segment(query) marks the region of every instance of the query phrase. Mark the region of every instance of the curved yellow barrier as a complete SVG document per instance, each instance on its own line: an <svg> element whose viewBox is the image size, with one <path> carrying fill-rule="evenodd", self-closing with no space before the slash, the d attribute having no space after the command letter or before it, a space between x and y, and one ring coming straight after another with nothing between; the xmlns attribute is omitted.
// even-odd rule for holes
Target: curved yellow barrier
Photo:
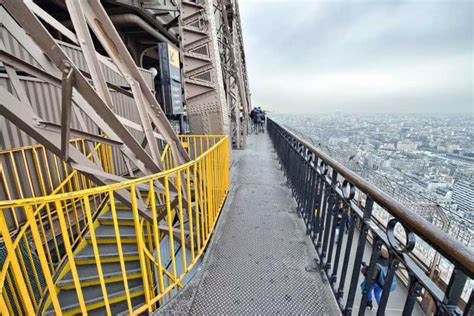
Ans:
<svg viewBox="0 0 474 316"><path fill-rule="evenodd" d="M0 178L1 192L8 198L0 202L0 236L4 245L0 250L0 309L2 315L17 314L86 314L90 311L102 311L107 314L115 314L123 305L130 314L153 311L170 299L183 285L183 279L194 267L207 245L226 197L229 185L229 144L226 136L182 136L181 140L193 160L185 164L175 166L171 152L164 147L162 159L166 170L160 173L98 187L38 145L0 152ZM88 153L91 160L98 160L107 171L113 172L113 150L103 143L85 147L84 141L77 140L87 154L88 147L96 153ZM129 195L131 203L117 200L117 191ZM152 220L146 220L142 214L147 211Z"/></svg>

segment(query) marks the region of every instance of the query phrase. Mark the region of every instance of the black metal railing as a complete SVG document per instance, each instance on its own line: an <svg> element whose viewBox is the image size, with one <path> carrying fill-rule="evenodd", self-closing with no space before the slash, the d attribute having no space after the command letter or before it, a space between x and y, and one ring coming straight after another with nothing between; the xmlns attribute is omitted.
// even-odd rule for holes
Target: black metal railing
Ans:
<svg viewBox="0 0 474 316"><path fill-rule="evenodd" d="M356 295L359 290L361 296L357 314L362 315L371 304L374 290L380 294L378 301L377 315L384 315L396 283L407 287L403 309L403 315L411 315L414 311L416 304L420 304L417 310L436 315L471 315L474 311L473 304L472 281L474 274L474 254L470 249L401 204L289 130L268 119L267 128L282 167L297 203L299 211L306 225L307 233L310 237L318 254L318 267L328 279L341 311L346 315L351 315L356 307ZM433 271L427 271L420 263L424 259L415 257L413 250L420 243L428 247L447 264L447 279L444 283L434 277ZM382 209L390 214L392 218L384 225L375 218L373 212L375 208ZM368 265L363 262L364 258L368 260Z"/></svg>

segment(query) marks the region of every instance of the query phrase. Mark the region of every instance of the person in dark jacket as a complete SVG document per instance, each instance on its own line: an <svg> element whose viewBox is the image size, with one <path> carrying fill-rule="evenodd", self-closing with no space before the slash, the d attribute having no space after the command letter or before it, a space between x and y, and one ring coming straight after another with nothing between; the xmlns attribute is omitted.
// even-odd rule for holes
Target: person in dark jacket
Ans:
<svg viewBox="0 0 474 316"><path fill-rule="evenodd" d="M257 135L260 131L260 128L262 119L262 115L258 108L257 108L254 119L254 123L256 128L256 133Z"/></svg>
<svg viewBox="0 0 474 316"><path fill-rule="evenodd" d="M260 109L261 117L261 121L260 126L262 134L263 133L265 132L266 115L265 111L261 110Z"/></svg>
<svg viewBox="0 0 474 316"><path fill-rule="evenodd" d="M251 133L257 132L256 131L255 118L256 112L256 108L254 107L250 113L249 115L251 122Z"/></svg>
<svg viewBox="0 0 474 316"><path fill-rule="evenodd" d="M375 268L375 272L372 280L372 284L368 291L369 291L368 299L367 303L366 308L373 309L373 295L378 305L380 302L381 296L388 270L389 260L389 254L386 248L382 247L377 260ZM366 277L368 272L369 266L364 262L362 262L362 266L361 273ZM395 276L390 287L390 292L395 290L397 283L397 279ZM365 280L360 284L363 293L365 289Z"/></svg>

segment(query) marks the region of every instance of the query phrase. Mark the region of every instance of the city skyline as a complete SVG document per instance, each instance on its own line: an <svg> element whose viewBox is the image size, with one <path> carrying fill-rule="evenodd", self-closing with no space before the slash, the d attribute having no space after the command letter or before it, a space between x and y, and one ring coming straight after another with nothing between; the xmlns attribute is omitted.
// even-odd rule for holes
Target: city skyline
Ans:
<svg viewBox="0 0 474 316"><path fill-rule="evenodd" d="M449 225L443 228L456 238L469 245L474 245L472 223L474 223L474 186L472 182L474 178L474 129L468 117L462 116L432 115L427 116L374 114L349 115L345 114L307 115L294 114L275 114L271 118L286 126L305 139L391 196L403 203L435 225L442 225L442 221L436 216L440 210L446 215Z"/></svg>

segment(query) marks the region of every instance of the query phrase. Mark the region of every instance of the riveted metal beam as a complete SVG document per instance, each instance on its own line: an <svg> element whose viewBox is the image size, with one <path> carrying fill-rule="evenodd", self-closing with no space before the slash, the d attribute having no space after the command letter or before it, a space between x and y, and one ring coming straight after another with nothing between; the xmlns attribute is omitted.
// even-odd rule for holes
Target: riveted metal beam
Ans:
<svg viewBox="0 0 474 316"><path fill-rule="evenodd" d="M61 102L62 106L61 121L61 144L62 156L63 160L67 161L69 153L69 147L70 129L72 113L72 92L74 76L74 71L69 67L65 67L63 72L62 89L62 95Z"/></svg>
<svg viewBox="0 0 474 316"><path fill-rule="evenodd" d="M230 134L230 115L226 100L218 48L218 43L215 23L213 15L212 0L206 0L198 3L190 1L180 1L180 13L179 30L181 38L181 48L183 64L183 77L187 111L191 132L197 134Z"/></svg>

